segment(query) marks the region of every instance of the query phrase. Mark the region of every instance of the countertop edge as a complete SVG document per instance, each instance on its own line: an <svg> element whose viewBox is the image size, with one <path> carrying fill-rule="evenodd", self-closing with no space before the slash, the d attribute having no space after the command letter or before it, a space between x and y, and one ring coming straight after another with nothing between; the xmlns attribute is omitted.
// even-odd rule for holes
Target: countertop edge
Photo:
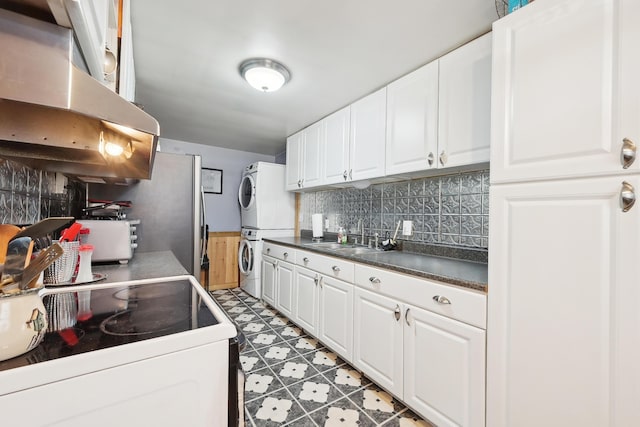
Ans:
<svg viewBox="0 0 640 427"><path fill-rule="evenodd" d="M445 284L463 288L487 293L488 284L451 277L408 268L389 263L382 263L359 257L356 255L342 255L335 252L311 245L298 244L279 240L276 238L263 238L263 241L316 253L337 258L355 262L400 273L432 280L435 280ZM471 262L462 260L460 262Z"/></svg>

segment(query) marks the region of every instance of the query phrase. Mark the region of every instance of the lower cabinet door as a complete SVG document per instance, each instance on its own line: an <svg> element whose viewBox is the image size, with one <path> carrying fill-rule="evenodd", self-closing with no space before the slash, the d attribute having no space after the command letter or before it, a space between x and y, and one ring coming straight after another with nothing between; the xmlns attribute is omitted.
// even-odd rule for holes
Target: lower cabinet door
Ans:
<svg viewBox="0 0 640 427"><path fill-rule="evenodd" d="M479 427L484 426L485 416L485 366L486 332L473 326L418 308L407 306L404 312L404 401L423 416L440 427L451 426Z"/></svg>
<svg viewBox="0 0 640 427"><path fill-rule="evenodd" d="M317 336L318 300L318 284L320 276L318 273L303 267L295 266L295 273L296 300L293 320L308 333Z"/></svg>
<svg viewBox="0 0 640 427"><path fill-rule="evenodd" d="M322 276L320 283L319 302L319 315L318 336L321 341L346 360L352 360L353 354L353 308L354 286L346 282L325 276Z"/></svg>
<svg viewBox="0 0 640 427"><path fill-rule="evenodd" d="M262 299L272 306L275 306L276 271L277 260L271 257L264 255L261 264L261 279Z"/></svg>
<svg viewBox="0 0 640 427"><path fill-rule="evenodd" d="M275 304L276 309L277 309L288 318L293 318L295 298L294 275L294 265L289 263L280 261L278 264L277 273L276 299Z"/></svg>
<svg viewBox="0 0 640 427"><path fill-rule="evenodd" d="M402 306L394 300L357 287L354 296L354 362L356 367L361 370L374 381L387 390L402 399L403 389L403 324L401 320Z"/></svg>

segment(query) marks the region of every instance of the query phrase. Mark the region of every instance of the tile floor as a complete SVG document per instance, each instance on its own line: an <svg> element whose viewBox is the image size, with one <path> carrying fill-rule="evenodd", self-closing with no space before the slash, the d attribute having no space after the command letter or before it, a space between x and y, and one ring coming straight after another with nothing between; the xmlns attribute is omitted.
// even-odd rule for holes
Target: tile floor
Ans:
<svg viewBox="0 0 640 427"><path fill-rule="evenodd" d="M432 425L417 416L320 343L273 309L239 289L218 290L211 293L214 298L237 324L246 336L247 344L240 357L246 379L245 388L245 418L247 427L280 426L347 426L424 427Z"/></svg>

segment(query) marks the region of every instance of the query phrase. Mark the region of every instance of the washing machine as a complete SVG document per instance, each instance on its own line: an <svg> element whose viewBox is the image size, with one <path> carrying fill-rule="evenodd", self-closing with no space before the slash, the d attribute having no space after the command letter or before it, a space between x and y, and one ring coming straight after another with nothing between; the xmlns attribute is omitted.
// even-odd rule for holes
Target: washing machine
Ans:
<svg viewBox="0 0 640 427"><path fill-rule="evenodd" d="M261 298L261 267L263 243L262 238L289 237L294 236L294 229L263 230L250 228L242 228L242 238L239 246L238 261L240 272L240 287L249 294L257 298Z"/></svg>
<svg viewBox="0 0 640 427"><path fill-rule="evenodd" d="M245 167L238 193L238 198L241 208L241 224L243 228L266 229L294 229L295 211L295 194L285 191L285 165L265 162L255 162Z"/></svg>

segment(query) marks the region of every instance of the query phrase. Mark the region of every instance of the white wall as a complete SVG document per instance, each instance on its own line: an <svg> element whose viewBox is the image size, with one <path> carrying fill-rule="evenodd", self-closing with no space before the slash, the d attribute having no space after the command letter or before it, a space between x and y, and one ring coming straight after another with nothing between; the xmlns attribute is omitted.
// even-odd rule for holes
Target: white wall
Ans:
<svg viewBox="0 0 640 427"><path fill-rule="evenodd" d="M223 185L222 194L205 194L205 199L207 222L210 231L241 231L240 209L237 196L243 169L249 164L258 161L275 162L275 156L271 156L192 143L168 139L160 138L161 151L167 153L200 155L202 159L202 167L218 169L223 170Z"/></svg>

